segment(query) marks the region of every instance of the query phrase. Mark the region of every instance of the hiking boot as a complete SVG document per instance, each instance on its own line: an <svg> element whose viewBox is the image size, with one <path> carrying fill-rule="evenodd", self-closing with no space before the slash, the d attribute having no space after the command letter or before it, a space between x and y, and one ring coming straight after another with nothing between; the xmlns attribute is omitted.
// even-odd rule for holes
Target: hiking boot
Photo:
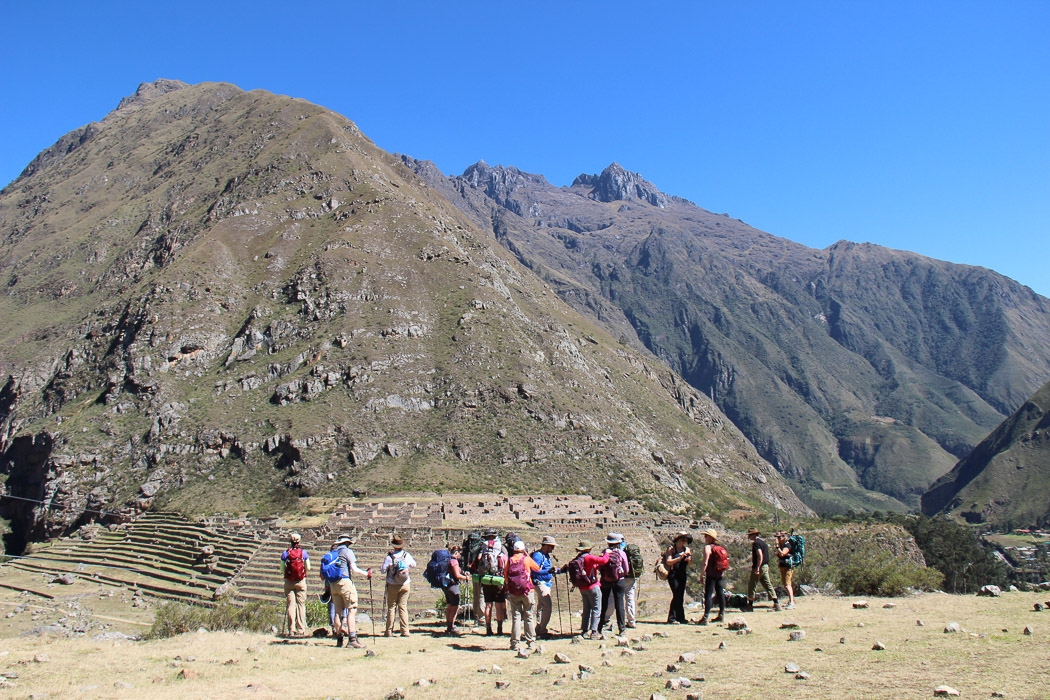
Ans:
<svg viewBox="0 0 1050 700"><path fill-rule="evenodd" d="M720 613L720 614L713 618L712 622L715 623L723 622L724 620L724 615Z"/></svg>
<svg viewBox="0 0 1050 700"><path fill-rule="evenodd" d="M410 633L406 632L402 632L400 635L400 637L406 638L410 637Z"/></svg>
<svg viewBox="0 0 1050 700"><path fill-rule="evenodd" d="M778 600L774 601L773 610L775 612L779 612L783 609L782 608Z"/></svg>
<svg viewBox="0 0 1050 700"><path fill-rule="evenodd" d="M630 628L633 629L637 627L636 623L634 622L630 622L626 623L626 628Z"/></svg>
<svg viewBox="0 0 1050 700"><path fill-rule="evenodd" d="M783 609L787 610L791 610L795 608L795 604L793 602L789 602Z"/></svg>
<svg viewBox="0 0 1050 700"><path fill-rule="evenodd" d="M492 636L493 634L493 629L491 623L492 622L490 622L486 624L486 636Z"/></svg>
<svg viewBox="0 0 1050 700"><path fill-rule="evenodd" d="M705 626L709 624L709 622L706 616L701 618L701 619L697 621L697 624L701 626Z"/></svg>
<svg viewBox="0 0 1050 700"><path fill-rule="evenodd" d="M445 632L446 636L461 637L463 634L456 629L452 627L447 628Z"/></svg>
<svg viewBox="0 0 1050 700"><path fill-rule="evenodd" d="M504 622L501 621L497 622L497 635L503 636L502 635L504 634L503 627L503 623Z"/></svg>
<svg viewBox="0 0 1050 700"><path fill-rule="evenodd" d="M356 636L351 638L350 638L347 644L348 648L360 649L365 647L360 642Z"/></svg>
<svg viewBox="0 0 1050 700"><path fill-rule="evenodd" d="M340 648L344 646L344 638L342 635L338 635L336 639L336 648Z"/></svg>

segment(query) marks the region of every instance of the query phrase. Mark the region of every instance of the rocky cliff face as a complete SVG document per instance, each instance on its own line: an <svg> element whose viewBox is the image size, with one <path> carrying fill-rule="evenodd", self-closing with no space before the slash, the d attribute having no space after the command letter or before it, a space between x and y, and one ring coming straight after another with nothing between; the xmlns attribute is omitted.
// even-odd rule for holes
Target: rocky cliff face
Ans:
<svg viewBox="0 0 1050 700"><path fill-rule="evenodd" d="M945 514L958 516L972 523L986 523L1007 528L1037 526L1044 527L1050 523L1050 383L1047 383L945 475L936 481L922 498L922 510L926 515Z"/></svg>
<svg viewBox="0 0 1050 700"><path fill-rule="evenodd" d="M878 246L841 242L823 250L812 250L661 193L641 177L615 164L599 175L582 175L568 188L554 188L540 176L479 164L460 177L439 177L432 165L404 160L480 226L489 226L502 244L568 302L626 342L647 348L718 405L813 506L828 513L853 508L900 509L917 506L920 495L1050 376L1050 301L990 270L952 264Z"/></svg>
<svg viewBox="0 0 1050 700"><path fill-rule="evenodd" d="M61 139L0 194L0 373L0 471L7 481L0 509L13 523L15 542L52 536L105 512L116 518L159 503L192 511L279 512L294 495L384 491L566 491L624 495L686 511L806 510L782 479L705 395L649 355L632 348L577 312L408 168L370 143L349 120L306 102L214 83L194 86L164 81L144 86L103 120ZM495 197L520 189L514 172L500 180L480 175L476 181Z"/></svg>

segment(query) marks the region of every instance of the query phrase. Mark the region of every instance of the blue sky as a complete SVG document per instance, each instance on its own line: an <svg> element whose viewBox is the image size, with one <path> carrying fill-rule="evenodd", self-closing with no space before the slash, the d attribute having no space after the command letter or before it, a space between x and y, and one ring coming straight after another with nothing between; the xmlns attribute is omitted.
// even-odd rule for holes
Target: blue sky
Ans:
<svg viewBox="0 0 1050 700"><path fill-rule="evenodd" d="M101 118L141 82L163 77L191 82L223 81L307 99L351 117L381 148L435 161L444 172L456 174L479 159L544 174L553 184L568 185L579 172L596 173L615 160L663 189L782 237L820 248L842 239L872 242L957 262L991 267L1050 297L1050 3L1039 1L661 2L340 2L327 7L283 2L75 3L40 0L32 3L5 2L0 12L0 183L9 183L37 153L74 128Z"/></svg>

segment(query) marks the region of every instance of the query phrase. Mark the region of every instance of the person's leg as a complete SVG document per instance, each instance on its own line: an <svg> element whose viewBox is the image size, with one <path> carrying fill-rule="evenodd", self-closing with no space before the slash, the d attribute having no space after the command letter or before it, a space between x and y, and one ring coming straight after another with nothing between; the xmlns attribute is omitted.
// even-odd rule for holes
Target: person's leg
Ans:
<svg viewBox="0 0 1050 700"><path fill-rule="evenodd" d="M523 638L528 646L530 647L535 643L536 639L535 620L533 612L535 605L535 596L534 591L531 591L524 597L522 614L523 624Z"/></svg>
<svg viewBox="0 0 1050 700"><path fill-rule="evenodd" d="M385 632L385 636L390 636L393 634L394 624L397 607L397 596L401 586L390 584L386 584L387 610Z"/></svg>
<svg viewBox="0 0 1050 700"><path fill-rule="evenodd" d="M294 584L288 580L284 580L284 590L286 606L286 629L288 636L294 636L296 627L296 598Z"/></svg>
<svg viewBox="0 0 1050 700"><path fill-rule="evenodd" d="M603 581L600 586L600 593L601 597L598 630L602 632L611 616L609 612L613 597L613 592L614 584L611 582L605 582Z"/></svg>
<svg viewBox="0 0 1050 700"><path fill-rule="evenodd" d="M495 611L497 626L497 634L502 635L503 633L503 625L504 621L507 617L506 595L501 593L499 598L495 604Z"/></svg>
<svg viewBox="0 0 1050 700"><path fill-rule="evenodd" d="M510 647L512 650L516 649L521 638L523 620L522 616L525 597L520 595L512 594L508 596L509 613L511 618Z"/></svg>
<svg viewBox="0 0 1050 700"><path fill-rule="evenodd" d="M342 646L345 633L345 617L346 603L343 597L341 587L337 581L331 585L330 592L334 614L333 627L333 631L337 641L337 646Z"/></svg>
<svg viewBox="0 0 1050 700"><path fill-rule="evenodd" d="M703 624L707 624L711 608L713 604L714 586L714 581L712 576L705 576L704 582L703 605L704 611L701 619L698 623Z"/></svg>
<svg viewBox="0 0 1050 700"><path fill-rule="evenodd" d="M782 583L787 591L788 595L788 609L794 608L793 579L793 568L781 566L780 569L781 573Z"/></svg>
<svg viewBox="0 0 1050 700"><path fill-rule="evenodd" d="M774 587L771 582L768 563L762 565L758 578L763 588L767 593L774 605L774 611L780 611L780 606L778 596Z"/></svg>
<svg viewBox="0 0 1050 700"><path fill-rule="evenodd" d="M306 581L304 580L295 584L295 588L294 592L295 598L295 616L294 620L295 630L292 635L301 637L306 636L307 631L306 614L307 588Z"/></svg>
<svg viewBox="0 0 1050 700"><path fill-rule="evenodd" d="M550 584L540 582L535 589L536 593L537 603L535 617L537 618L535 631L537 635L546 635L548 632L548 625L551 618L553 605L552 601Z"/></svg>
<svg viewBox="0 0 1050 700"><path fill-rule="evenodd" d="M339 582L341 590L341 594L345 602L346 617L344 622L344 626L348 639L349 646L353 648L362 648L363 646L358 640L356 630L356 618L358 611L359 602L356 588L350 579L344 579Z"/></svg>
<svg viewBox="0 0 1050 700"><path fill-rule="evenodd" d="M472 610L474 617L474 624L477 625L488 620L487 616L491 611L491 607L487 605L483 605L482 594L482 587L479 580L472 580Z"/></svg>
<svg viewBox="0 0 1050 700"><path fill-rule="evenodd" d="M613 595L615 607L618 634L623 635L626 623L625 614L626 580L622 579L614 583L613 588Z"/></svg>
<svg viewBox="0 0 1050 700"><path fill-rule="evenodd" d="M715 577L713 586L715 595L719 603L719 613L715 620L717 622L723 621L725 614L725 607L726 599L724 587L724 580L722 576L720 576L716 578Z"/></svg>
<svg viewBox="0 0 1050 700"><path fill-rule="evenodd" d="M747 598L750 606L753 606L757 593L757 589L760 578L760 574L756 574L752 569L749 573L747 592Z"/></svg>
<svg viewBox="0 0 1050 700"><path fill-rule="evenodd" d="M625 581L625 619L627 628L632 628L636 627L637 607L637 598L636 598L638 582L638 578L627 578Z"/></svg>
<svg viewBox="0 0 1050 700"><path fill-rule="evenodd" d="M601 591L599 587L595 587L589 591L591 598L591 611L589 627L592 635L597 635L600 630L600 616L601 612L600 603L600 599Z"/></svg>
<svg viewBox="0 0 1050 700"><path fill-rule="evenodd" d="M399 617L401 636L409 636L408 602L410 595L410 584L406 582L399 589L397 599L397 606Z"/></svg>
<svg viewBox="0 0 1050 700"><path fill-rule="evenodd" d="M672 597L670 621L684 624L687 620L684 609L684 598L686 590L684 578L673 577L667 580L674 583L671 584L672 592Z"/></svg>

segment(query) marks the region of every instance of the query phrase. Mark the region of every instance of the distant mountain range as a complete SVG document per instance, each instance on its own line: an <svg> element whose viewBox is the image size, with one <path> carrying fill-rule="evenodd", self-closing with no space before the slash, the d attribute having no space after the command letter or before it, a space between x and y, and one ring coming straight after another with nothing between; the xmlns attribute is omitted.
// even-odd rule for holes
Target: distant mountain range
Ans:
<svg viewBox="0 0 1050 700"><path fill-rule="evenodd" d="M922 493L1050 377L1050 300L991 270L939 261L873 245L841 242L820 251L764 233L726 215L712 214L685 200L665 194L645 179L614 164L598 175L580 175L570 187L554 187L541 176L480 162L456 177L445 177L431 163L402 159L576 308L628 343L648 349L715 402L812 506L825 513L855 508L900 509L917 506Z"/></svg>
<svg viewBox="0 0 1050 700"><path fill-rule="evenodd" d="M68 531L106 511L124 517L156 504L196 512L244 512L272 516L295 506L296 495L348 496L357 491L575 492L636 498L655 509L725 518L809 513L783 479L709 399L642 348L623 343L569 305L398 159L378 149L346 118L307 102L226 84L145 83L106 118L67 135L37 157L0 195L0 472L5 480L0 515L11 522L8 549Z"/></svg>

